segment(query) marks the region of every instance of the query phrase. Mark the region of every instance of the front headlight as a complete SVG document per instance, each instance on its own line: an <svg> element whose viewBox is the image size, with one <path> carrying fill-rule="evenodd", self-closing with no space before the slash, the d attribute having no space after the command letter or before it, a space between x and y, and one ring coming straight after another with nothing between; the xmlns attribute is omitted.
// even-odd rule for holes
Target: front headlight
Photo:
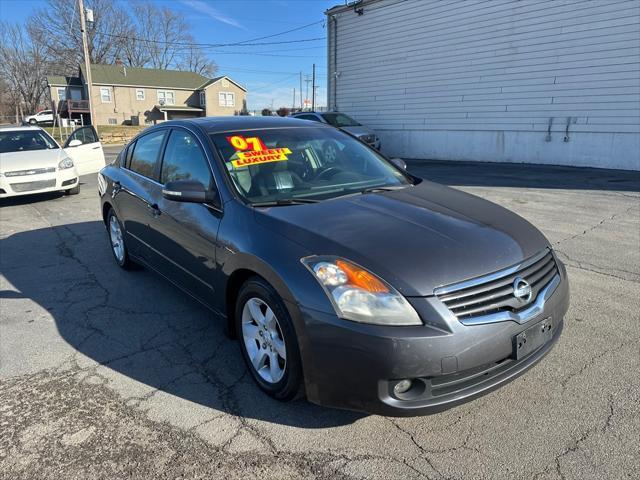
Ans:
<svg viewBox="0 0 640 480"><path fill-rule="evenodd" d="M330 256L312 256L301 259L302 263L307 267L319 282L329 297L339 317L362 323L403 326L423 325L417 313L405 298L390 285L383 280L354 263L338 257Z"/></svg>
<svg viewBox="0 0 640 480"><path fill-rule="evenodd" d="M71 168L75 165L74 164L71 158L67 157L65 157L59 162L58 167L61 170Z"/></svg>

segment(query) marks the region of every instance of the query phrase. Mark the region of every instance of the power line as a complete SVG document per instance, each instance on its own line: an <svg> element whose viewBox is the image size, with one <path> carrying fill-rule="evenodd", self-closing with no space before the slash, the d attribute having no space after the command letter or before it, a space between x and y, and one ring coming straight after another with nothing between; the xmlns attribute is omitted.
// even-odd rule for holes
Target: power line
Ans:
<svg viewBox="0 0 640 480"><path fill-rule="evenodd" d="M198 43L178 42L173 42L140 38L123 35L108 34L108 33L96 31L95 34L105 36L112 38L118 38L127 40L161 44L167 44L176 46L195 47L212 47L216 48L220 47L239 46L255 46L268 45L287 44L308 42L322 40L326 40L326 37L318 37L286 41L254 43L239 43L217 44Z"/></svg>
<svg viewBox="0 0 640 480"><path fill-rule="evenodd" d="M295 43L319 40L323 40L326 38L322 37L285 41L270 42L252 43L260 40L267 39L297 31L320 24L324 24L325 20L320 20L299 27L268 35L237 42L222 44L201 43L189 42L173 42L151 39L147 39L123 35L117 35L104 32L96 31L96 34L114 38L118 38L160 44L169 44L178 46L197 47L216 47L239 46L248 46L269 45Z"/></svg>
<svg viewBox="0 0 640 480"><path fill-rule="evenodd" d="M260 91L266 89L268 89L281 84L293 77L298 75L298 73L294 73L269 84L265 85L264 86L252 89L249 89L248 94L255 93L256 91Z"/></svg>
<svg viewBox="0 0 640 480"><path fill-rule="evenodd" d="M228 70L241 72L246 73L274 74L280 75L285 74L298 75L300 72L293 72L278 70L280 71L271 70L249 69L241 67L236 66L232 66L226 67L222 65L216 65L220 71L226 71ZM316 73L316 76L326 76L326 74L322 74Z"/></svg>
<svg viewBox="0 0 640 480"><path fill-rule="evenodd" d="M239 44L245 44L245 43L274 37L282 35L296 31L316 25L321 23L324 24L325 20L321 20L309 24L298 27L288 30L274 34L269 35L261 37L254 38L243 42L239 42Z"/></svg>

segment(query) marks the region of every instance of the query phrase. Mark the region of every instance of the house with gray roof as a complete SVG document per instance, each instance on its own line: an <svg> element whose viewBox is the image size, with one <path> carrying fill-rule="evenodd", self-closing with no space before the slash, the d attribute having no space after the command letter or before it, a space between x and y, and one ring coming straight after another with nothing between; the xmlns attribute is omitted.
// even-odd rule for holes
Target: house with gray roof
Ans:
<svg viewBox="0 0 640 480"><path fill-rule="evenodd" d="M152 124L166 120L204 116L238 115L246 109L246 88L227 76L208 78L194 72L127 67L119 62L113 65L91 64L92 85L91 90L94 112L94 123L98 125L127 125ZM47 83L52 104L61 117L81 119L87 124L89 109L85 69L82 65L77 77L48 76Z"/></svg>

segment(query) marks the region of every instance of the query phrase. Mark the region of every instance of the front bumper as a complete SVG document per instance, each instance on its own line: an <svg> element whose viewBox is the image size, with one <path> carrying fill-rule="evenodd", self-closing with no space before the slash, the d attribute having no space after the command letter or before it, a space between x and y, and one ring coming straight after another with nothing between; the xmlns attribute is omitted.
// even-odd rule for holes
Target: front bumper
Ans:
<svg viewBox="0 0 640 480"><path fill-rule="evenodd" d="M13 176L13 177L0 176L0 198L10 197L22 195L34 194L71 189L77 185L79 181L76 168L72 167L64 170L57 170L51 173L45 173L30 175Z"/></svg>
<svg viewBox="0 0 640 480"><path fill-rule="evenodd" d="M444 316L434 297L409 299L425 322L423 327L390 327L360 324L341 320L333 315L306 309L301 310L308 335L308 346L304 355L305 384L308 400L321 405L393 416L406 416L436 413L489 392L512 380L533 366L548 353L561 335L564 316L569 306L569 289L565 269L561 266L561 281L546 302L543 310L524 324L510 321L478 325L464 325L452 316L446 319L447 329L430 324L429 319L435 315ZM550 341L520 360L514 359L514 338L528 328L547 318L551 318L553 335ZM393 392L393 387L400 379L412 379L415 387L411 394L399 399Z"/></svg>

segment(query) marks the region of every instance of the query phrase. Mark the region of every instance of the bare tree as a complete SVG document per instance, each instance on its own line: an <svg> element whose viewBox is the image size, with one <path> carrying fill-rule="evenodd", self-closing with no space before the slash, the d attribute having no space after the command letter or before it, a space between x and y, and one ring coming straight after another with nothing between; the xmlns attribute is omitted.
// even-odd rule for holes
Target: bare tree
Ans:
<svg viewBox="0 0 640 480"><path fill-rule="evenodd" d="M182 54L182 59L176 66L181 70L192 71L210 78L214 77L218 69L217 64L211 59L210 59L202 49L196 46L191 46Z"/></svg>
<svg viewBox="0 0 640 480"><path fill-rule="evenodd" d="M76 73L83 60L82 53L82 46L77 0L48 0L45 6L34 11L27 21L27 27L34 41L44 47L46 53L54 62L56 73L65 74ZM120 5L112 0L87 0L84 7L93 9L94 22L87 28L90 59L91 63L111 63L115 57L120 55L127 42L127 37L133 32L129 15Z"/></svg>
<svg viewBox="0 0 640 480"><path fill-rule="evenodd" d="M182 14L171 10L166 7L159 7L152 3L139 3L133 5L133 11L137 20L137 35L149 56L149 64L152 68L167 69L176 65L179 55L191 38L188 32L189 28Z"/></svg>
<svg viewBox="0 0 640 480"><path fill-rule="evenodd" d="M129 38L122 48L122 52L121 57L126 64L132 67L144 67L148 65L150 61L150 55L145 42L138 39L137 36L138 33L135 27L132 26L130 30Z"/></svg>
<svg viewBox="0 0 640 480"><path fill-rule="evenodd" d="M23 105L30 112L35 112L38 107L42 105L46 88L45 79L49 66L45 55L43 46L38 42L33 41L21 26L10 24L6 22L0 22L0 77L7 86L7 94L9 101L14 102L18 106Z"/></svg>

